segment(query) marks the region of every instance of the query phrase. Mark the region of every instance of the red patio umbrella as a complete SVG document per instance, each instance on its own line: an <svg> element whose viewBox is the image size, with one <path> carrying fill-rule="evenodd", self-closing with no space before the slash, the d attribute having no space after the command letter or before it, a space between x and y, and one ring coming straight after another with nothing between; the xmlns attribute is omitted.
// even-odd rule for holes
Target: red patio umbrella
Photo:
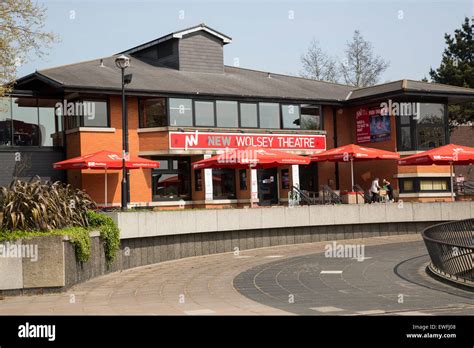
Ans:
<svg viewBox="0 0 474 348"><path fill-rule="evenodd" d="M318 154L311 156L311 160L316 162L321 161L344 162L351 162L351 189L353 191L354 181L353 161L361 161L377 159L382 160L395 160L400 158L399 153L372 148L364 147L353 144L349 144L322 152Z"/></svg>
<svg viewBox="0 0 474 348"><path fill-rule="evenodd" d="M310 163L310 158L293 154L278 150L273 150L256 147L246 147L248 148L229 150L222 154L193 163L193 169L214 168L251 168L260 169L276 167L284 165L306 165Z"/></svg>
<svg viewBox="0 0 474 348"><path fill-rule="evenodd" d="M122 169L122 156L120 153L104 150L93 153L81 156L54 163L52 168L59 170L78 169L76 170L87 169L105 169L105 195L104 206L107 206L107 169ZM151 168L159 168L159 162L154 161L139 157L127 155L125 159L125 165L128 169Z"/></svg>
<svg viewBox="0 0 474 348"><path fill-rule="evenodd" d="M453 182L453 165L466 165L474 163L474 148L470 147L452 144L448 144L437 148L403 158L398 161L398 165L450 165L451 198L454 200Z"/></svg>

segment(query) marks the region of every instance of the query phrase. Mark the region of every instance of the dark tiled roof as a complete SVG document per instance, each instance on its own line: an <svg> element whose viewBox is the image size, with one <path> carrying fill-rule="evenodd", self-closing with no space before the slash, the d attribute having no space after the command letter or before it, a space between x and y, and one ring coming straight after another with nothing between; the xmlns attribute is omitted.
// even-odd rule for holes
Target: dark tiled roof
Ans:
<svg viewBox="0 0 474 348"><path fill-rule="evenodd" d="M131 67L127 69L127 73L133 73L132 83L126 87L129 91L140 93L194 94L242 97L269 98L307 101L350 102L387 94L416 93L444 94L463 97L465 100L474 98L474 89L409 80L401 80L363 88L359 88L291 76L226 66L223 74L182 71L163 67L156 67L132 57ZM70 88L112 91L120 91L120 73L114 62L115 56L42 70L37 73L66 87ZM20 88L22 79L18 80Z"/></svg>
<svg viewBox="0 0 474 348"><path fill-rule="evenodd" d="M350 101L362 98L372 97L377 95L389 93L399 93L403 92L408 93L412 92L423 93L468 95L474 96L474 89L460 87L442 84L431 83L411 80L400 80L396 81L353 90L348 99Z"/></svg>
<svg viewBox="0 0 474 348"><path fill-rule="evenodd" d="M283 99L343 101L353 88L348 86L277 74L269 74L264 72L226 66L223 74L215 74L183 71L150 65L132 57L131 66L125 72L134 74L132 83L127 86L127 90L184 94L209 94L227 96L239 96ZM102 58L102 66L100 59L38 71L40 74L58 82L67 87L115 90L120 90L120 73L114 62L115 56Z"/></svg>

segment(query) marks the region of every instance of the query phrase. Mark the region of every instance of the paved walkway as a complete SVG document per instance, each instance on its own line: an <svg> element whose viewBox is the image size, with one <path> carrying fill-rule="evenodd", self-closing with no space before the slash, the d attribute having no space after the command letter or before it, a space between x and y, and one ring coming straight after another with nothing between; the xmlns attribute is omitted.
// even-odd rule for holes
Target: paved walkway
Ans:
<svg viewBox="0 0 474 348"><path fill-rule="evenodd" d="M472 313L473 301L459 296L429 289L430 280L420 271L426 262L426 258L419 264L408 263L408 268L399 267L402 276L415 270L415 281L426 284L419 285L392 274L395 266L406 259L406 250L410 250L409 255L421 256L426 254L418 235L392 236L340 241L341 244L365 244L365 261L344 259L326 259L322 253L327 242L274 247L243 251L238 255L227 253L182 259L133 269L100 277L74 287L65 293L29 296L7 297L0 301L0 314L30 315L35 314L57 315L68 314L136 314L187 315L223 314L236 315L283 314L308 313L339 314L339 310L330 309L308 310L309 307L334 307L353 314L355 309L345 303L339 303L331 293L344 294L345 289L349 291L344 297L349 300L354 294L354 299L368 298L360 309L386 311L388 307L377 299L386 297L390 294L407 293L407 300L417 292L421 298L425 292L429 290L429 305L446 308L451 304L458 310L463 302L467 307L462 309ZM327 288L314 287L308 277L324 268L323 263L332 260L331 270L349 270L350 279L346 279L346 274L328 274L323 277L314 277ZM280 287L281 282L292 283L296 275L305 280L289 293ZM302 306L301 287L307 286L313 295L304 297L305 301L311 301ZM438 305L432 298L438 292L444 301ZM253 296L256 288L271 296ZM411 308L400 306L400 311L418 311L418 306ZM294 303L290 304L288 300L290 294L296 295ZM357 277L365 277L367 283L363 286ZM255 278L256 270L264 270ZM428 312L425 305L421 310ZM383 256L389 250L390 256ZM275 279L275 272L281 272Z"/></svg>

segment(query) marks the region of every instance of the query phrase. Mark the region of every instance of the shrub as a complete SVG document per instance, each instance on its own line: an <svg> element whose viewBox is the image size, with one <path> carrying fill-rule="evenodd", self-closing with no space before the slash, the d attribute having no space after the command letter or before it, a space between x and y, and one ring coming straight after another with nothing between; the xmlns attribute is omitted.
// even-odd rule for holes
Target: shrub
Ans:
<svg viewBox="0 0 474 348"><path fill-rule="evenodd" d="M87 211L87 218L90 228L95 228L99 229L101 237L104 243L105 254L107 262L110 265L113 261L115 259L116 253L120 246L120 233L118 228L115 224L113 220L109 216L93 211Z"/></svg>
<svg viewBox="0 0 474 348"><path fill-rule="evenodd" d="M46 231L71 227L88 227L87 210L97 207L87 193L60 182L49 183L51 182L42 183L39 178L34 178L28 182L19 180L15 180L7 187L0 187L0 212L3 213L2 224L2 229L12 231L16 230L33 231Z"/></svg>

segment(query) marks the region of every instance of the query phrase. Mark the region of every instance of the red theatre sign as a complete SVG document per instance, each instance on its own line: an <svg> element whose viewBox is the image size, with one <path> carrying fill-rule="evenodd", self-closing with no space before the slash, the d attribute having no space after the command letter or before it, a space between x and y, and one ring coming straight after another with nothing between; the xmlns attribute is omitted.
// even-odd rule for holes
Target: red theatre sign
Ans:
<svg viewBox="0 0 474 348"><path fill-rule="evenodd" d="M326 139L325 135L300 135L278 134L225 133L209 132L169 132L169 145L170 149L224 149L229 148L233 149L244 148L251 146L273 149L290 150L326 150Z"/></svg>

